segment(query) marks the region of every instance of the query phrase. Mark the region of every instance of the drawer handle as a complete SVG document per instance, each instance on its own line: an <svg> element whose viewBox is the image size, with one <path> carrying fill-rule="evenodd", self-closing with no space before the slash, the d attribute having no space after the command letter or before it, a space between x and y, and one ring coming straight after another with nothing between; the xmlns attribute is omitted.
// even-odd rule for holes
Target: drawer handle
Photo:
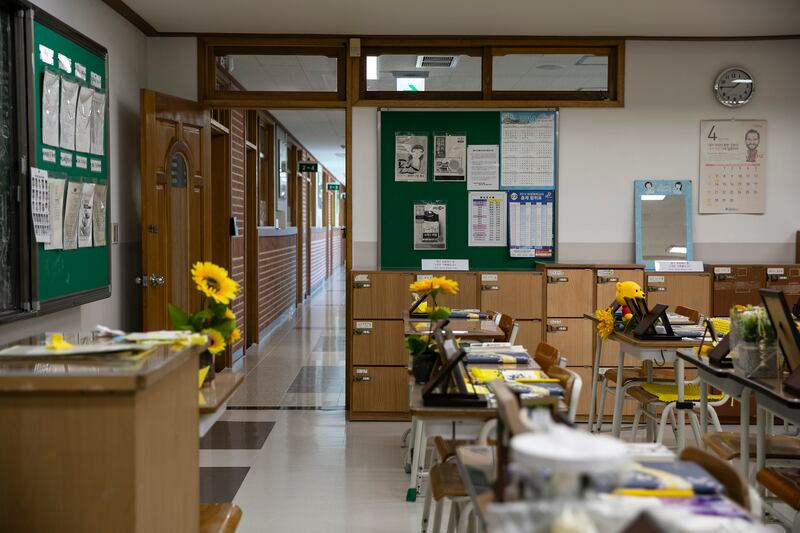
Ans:
<svg viewBox="0 0 800 533"><path fill-rule="evenodd" d="M569 282L569 278L565 276L548 276L547 278L547 282L550 283L564 283Z"/></svg>
<svg viewBox="0 0 800 533"><path fill-rule="evenodd" d="M663 286L647 286L647 292L666 292L667 288Z"/></svg>
<svg viewBox="0 0 800 533"><path fill-rule="evenodd" d="M353 288L356 289L372 288L371 282L354 282L353 284Z"/></svg>
<svg viewBox="0 0 800 533"><path fill-rule="evenodd" d="M788 275L770 274L767 276L769 281L785 281L789 279Z"/></svg>
<svg viewBox="0 0 800 533"><path fill-rule="evenodd" d="M370 335L372 330L370 329L353 329L353 335Z"/></svg>
<svg viewBox="0 0 800 533"><path fill-rule="evenodd" d="M600 284L608 283L613 282L618 282L619 278L618 277L614 277L598 276L597 279L597 283Z"/></svg>
<svg viewBox="0 0 800 533"><path fill-rule="evenodd" d="M370 376L366 375L366 376L361 375L363 376L355 375L357 376L353 376L352 381L355 382L367 382L371 381L371 380Z"/></svg>
<svg viewBox="0 0 800 533"><path fill-rule="evenodd" d="M500 289L499 285L490 285L482 284L481 286L481 290L484 291L495 291L500 290Z"/></svg>
<svg viewBox="0 0 800 533"><path fill-rule="evenodd" d="M562 325L547 325L546 330L548 332L561 332L568 331L568 326Z"/></svg>
<svg viewBox="0 0 800 533"><path fill-rule="evenodd" d="M718 281L724 281L733 280L735 279L735 275L731 274L715 274L715 280Z"/></svg>

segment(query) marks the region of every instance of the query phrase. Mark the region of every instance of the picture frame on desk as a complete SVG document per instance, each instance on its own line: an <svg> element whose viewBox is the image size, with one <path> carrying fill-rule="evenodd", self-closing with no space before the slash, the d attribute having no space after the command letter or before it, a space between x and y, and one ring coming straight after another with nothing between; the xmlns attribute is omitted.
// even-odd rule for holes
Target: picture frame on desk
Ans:
<svg viewBox="0 0 800 533"><path fill-rule="evenodd" d="M439 322L433 332L439 351L439 362L441 366L434 367L433 375L423 388L422 397L424 405L435 407L486 407L488 402L485 396L474 392L470 392L466 384L467 380L474 385L470 376L465 371L463 362L466 352L458 346L452 331L447 328L448 320Z"/></svg>
<svg viewBox="0 0 800 533"><path fill-rule="evenodd" d="M780 347L789 370L791 374L784 382L785 387L795 394L800 394L800 334L788 306L784 292L770 289L758 289L761 297L777 336Z"/></svg>

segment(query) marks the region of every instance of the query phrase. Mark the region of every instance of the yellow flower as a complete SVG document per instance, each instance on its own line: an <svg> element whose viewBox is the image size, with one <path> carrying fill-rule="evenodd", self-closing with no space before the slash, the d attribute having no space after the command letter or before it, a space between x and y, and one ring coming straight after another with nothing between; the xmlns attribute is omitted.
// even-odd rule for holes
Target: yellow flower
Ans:
<svg viewBox="0 0 800 533"><path fill-rule="evenodd" d="M224 318L230 320L235 320L236 317L232 310L229 308L225 310L224 317Z"/></svg>
<svg viewBox="0 0 800 533"><path fill-rule="evenodd" d="M239 285L228 277L228 273L225 269L210 262L196 262L192 269L191 273L199 291L203 293L208 297L213 298L217 303L228 304L235 297L239 289Z"/></svg>
<svg viewBox="0 0 800 533"><path fill-rule="evenodd" d="M434 287L439 288L441 292L448 294L457 294L459 289L459 285L456 281L448 279L444 276L438 278L434 278Z"/></svg>
<svg viewBox="0 0 800 533"><path fill-rule="evenodd" d="M432 287L432 279L422 279L424 280L419 280L409 285L411 293L424 293L430 291Z"/></svg>
<svg viewBox="0 0 800 533"><path fill-rule="evenodd" d="M239 329L240 328L234 328L228 340L228 344L232 344L236 342L241 339L241 333Z"/></svg>
<svg viewBox="0 0 800 533"><path fill-rule="evenodd" d="M50 343L46 345L46 349L57 350L66 350L74 346L72 344L64 340L63 335L59 333L54 333L51 337Z"/></svg>
<svg viewBox="0 0 800 533"><path fill-rule="evenodd" d="M437 294L440 292L451 294L457 294L459 288L457 282L448 279L444 276L428 279L418 280L410 285L410 291L418 294L429 293Z"/></svg>
<svg viewBox="0 0 800 533"><path fill-rule="evenodd" d="M179 351L183 349L192 345L203 345L207 343L209 339L204 335L195 333L188 336L182 338L173 343L172 350L175 351Z"/></svg>
<svg viewBox="0 0 800 533"><path fill-rule="evenodd" d="M210 328L201 331L208 337L209 343L208 350L213 356L225 350L226 344L221 334L217 330Z"/></svg>
<svg viewBox="0 0 800 533"><path fill-rule="evenodd" d="M595 316L599 319L599 323L597 325L597 331L603 341L607 340L610 335L614 330L615 319L612 313L607 309L599 309L595 311Z"/></svg>

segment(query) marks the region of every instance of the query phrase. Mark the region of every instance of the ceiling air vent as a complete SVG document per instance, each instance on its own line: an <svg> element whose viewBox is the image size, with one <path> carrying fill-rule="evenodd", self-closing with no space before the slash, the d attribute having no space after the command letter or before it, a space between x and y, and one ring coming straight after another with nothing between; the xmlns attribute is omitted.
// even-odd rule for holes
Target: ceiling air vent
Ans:
<svg viewBox="0 0 800 533"><path fill-rule="evenodd" d="M416 68L454 68L458 61L458 57L451 55L423 55L417 56L416 63Z"/></svg>

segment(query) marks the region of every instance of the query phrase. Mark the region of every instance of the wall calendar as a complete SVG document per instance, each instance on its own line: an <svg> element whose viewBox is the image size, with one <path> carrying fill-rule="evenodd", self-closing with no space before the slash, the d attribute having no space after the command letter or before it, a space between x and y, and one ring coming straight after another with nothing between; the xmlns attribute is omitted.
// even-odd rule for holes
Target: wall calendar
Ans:
<svg viewBox="0 0 800 533"><path fill-rule="evenodd" d="M738 213L763 214L765 203L767 124L766 120L701 120L700 137L700 179L699 210L700 214L715 214Z"/></svg>

